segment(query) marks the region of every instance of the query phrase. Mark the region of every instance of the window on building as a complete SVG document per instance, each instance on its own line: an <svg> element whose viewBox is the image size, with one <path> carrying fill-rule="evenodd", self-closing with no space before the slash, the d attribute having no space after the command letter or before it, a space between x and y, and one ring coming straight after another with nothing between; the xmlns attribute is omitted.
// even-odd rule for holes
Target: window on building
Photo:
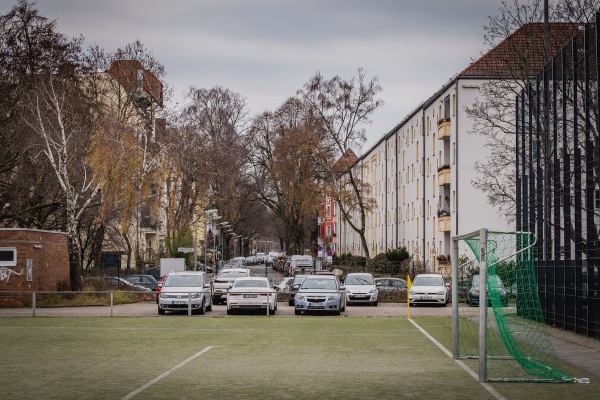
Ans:
<svg viewBox="0 0 600 400"><path fill-rule="evenodd" d="M456 162L456 145L454 142L452 145L452 163L455 164Z"/></svg>
<svg viewBox="0 0 600 400"><path fill-rule="evenodd" d="M327 204L326 207L326 218L331 218L331 208L330 204Z"/></svg>
<svg viewBox="0 0 600 400"><path fill-rule="evenodd" d="M450 118L450 112L451 114L450 105L450 97L449 95L444 98L444 118Z"/></svg>
<svg viewBox="0 0 600 400"><path fill-rule="evenodd" d="M332 226L328 225L326 227L326 237L330 237L332 236L331 233L332 233L331 231L331 227Z"/></svg>
<svg viewBox="0 0 600 400"><path fill-rule="evenodd" d="M17 265L17 251L15 247L0 247L0 266L7 267L12 267Z"/></svg>
<svg viewBox="0 0 600 400"><path fill-rule="evenodd" d="M456 114L456 96L454 93L452 96L452 115L455 116Z"/></svg>

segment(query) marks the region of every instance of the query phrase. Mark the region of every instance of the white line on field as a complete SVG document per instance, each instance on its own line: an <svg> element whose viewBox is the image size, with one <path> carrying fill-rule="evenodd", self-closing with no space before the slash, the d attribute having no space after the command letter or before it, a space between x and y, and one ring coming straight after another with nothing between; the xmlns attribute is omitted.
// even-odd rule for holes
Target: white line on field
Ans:
<svg viewBox="0 0 600 400"><path fill-rule="evenodd" d="M144 390L166 377L173 372L180 368L184 366L191 361L207 352L215 346L210 346L197 353L173 367L163 373L122 398L122 400L128 400L132 398Z"/></svg>
<svg viewBox="0 0 600 400"><path fill-rule="evenodd" d="M426 331L415 322L411 319L407 319L418 329L431 341L441 350L449 357L452 359L452 353L449 351ZM481 383L482 386L494 397L499 400L507 400L499 393L490 385L486 383ZM479 381L479 376L464 363L460 360L454 360L457 364L471 376L476 380Z"/></svg>

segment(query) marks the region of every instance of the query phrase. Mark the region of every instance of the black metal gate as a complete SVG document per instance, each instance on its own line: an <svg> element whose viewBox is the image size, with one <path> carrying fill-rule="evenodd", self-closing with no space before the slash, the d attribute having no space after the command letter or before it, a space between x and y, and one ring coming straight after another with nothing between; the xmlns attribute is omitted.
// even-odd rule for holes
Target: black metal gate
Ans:
<svg viewBox="0 0 600 400"><path fill-rule="evenodd" d="M517 98L516 172L517 230L533 232L537 236L536 263L539 292L547 323L577 333L600 339L600 278L599 273L600 169L598 122L599 109L598 90L600 55L598 51L600 14L596 14L596 24L591 24L580 30L566 46L529 83Z"/></svg>

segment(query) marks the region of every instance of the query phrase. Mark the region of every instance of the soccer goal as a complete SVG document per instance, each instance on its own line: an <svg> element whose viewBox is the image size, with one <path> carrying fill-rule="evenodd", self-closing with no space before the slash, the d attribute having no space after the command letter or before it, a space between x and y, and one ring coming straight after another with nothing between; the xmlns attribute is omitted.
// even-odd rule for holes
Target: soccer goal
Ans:
<svg viewBox="0 0 600 400"><path fill-rule="evenodd" d="M574 382L572 378L560 371L560 362L555 353L544 319L540 302L534 265L534 254L535 236L527 232L496 232L483 229L472 233L452 238L452 299L453 323L453 359L463 359L467 363L478 364L480 382Z"/></svg>

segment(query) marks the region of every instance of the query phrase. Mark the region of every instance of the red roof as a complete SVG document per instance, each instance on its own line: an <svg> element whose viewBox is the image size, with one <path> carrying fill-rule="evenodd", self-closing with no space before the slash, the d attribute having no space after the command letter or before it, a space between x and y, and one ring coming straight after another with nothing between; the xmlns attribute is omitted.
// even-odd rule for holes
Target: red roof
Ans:
<svg viewBox="0 0 600 400"><path fill-rule="evenodd" d="M520 71L528 71L529 75L534 75L540 71L544 64L544 23L531 23L522 26L496 46L462 71L458 76L463 77L520 77ZM549 60L553 57L578 31L583 24L569 23L549 23Z"/></svg>
<svg viewBox="0 0 600 400"><path fill-rule="evenodd" d="M162 93L163 89L161 81L150 71L143 68L142 64L137 60L116 60L111 65L108 71L110 75L122 85L128 93L133 93L137 89L138 81L138 76L141 76L143 87L144 92L150 96L162 106Z"/></svg>
<svg viewBox="0 0 600 400"><path fill-rule="evenodd" d="M358 157L356 155L351 149L347 149L344 155L341 156L336 162L333 167L333 170L338 173L343 173L351 167L358 161Z"/></svg>

